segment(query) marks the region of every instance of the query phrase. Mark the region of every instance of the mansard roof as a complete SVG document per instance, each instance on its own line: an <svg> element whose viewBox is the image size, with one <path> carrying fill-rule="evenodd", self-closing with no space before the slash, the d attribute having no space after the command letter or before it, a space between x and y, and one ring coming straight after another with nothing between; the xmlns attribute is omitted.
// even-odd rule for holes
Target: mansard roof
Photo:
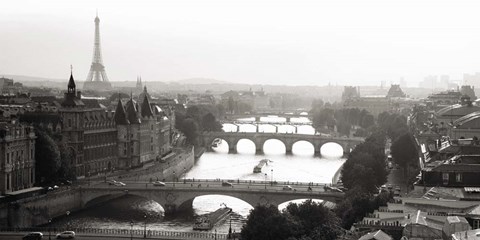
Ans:
<svg viewBox="0 0 480 240"><path fill-rule="evenodd" d="M122 125L126 125L130 123L129 122L126 115L125 110L121 101L119 97L118 103L116 108L114 117L116 124Z"/></svg>

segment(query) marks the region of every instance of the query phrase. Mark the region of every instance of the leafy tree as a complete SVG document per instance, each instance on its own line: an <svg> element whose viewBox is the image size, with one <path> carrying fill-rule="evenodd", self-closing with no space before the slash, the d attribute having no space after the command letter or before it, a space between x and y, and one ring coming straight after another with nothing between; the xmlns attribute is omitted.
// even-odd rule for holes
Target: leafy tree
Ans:
<svg viewBox="0 0 480 240"><path fill-rule="evenodd" d="M36 182L41 184L50 182L54 181L57 177L56 173L59 169L61 165L61 157L59 149L57 145L50 135L45 131L35 127L35 133L37 137L35 144L35 152L36 160L35 164L36 172Z"/></svg>
<svg viewBox="0 0 480 240"><path fill-rule="evenodd" d="M294 224L290 220L280 213L277 207L272 205L267 206L256 206L250 213L246 223L242 228L241 235L241 239L246 240L280 240L287 239L294 234L294 230L293 232Z"/></svg>
<svg viewBox="0 0 480 240"><path fill-rule="evenodd" d="M332 211L321 204L310 200L308 200L300 204L289 204L284 211L298 226L295 234L298 239L304 239L304 237L309 237L312 239L335 239L341 234L340 224L340 220Z"/></svg>
<svg viewBox="0 0 480 240"><path fill-rule="evenodd" d="M199 133L198 131L199 129L197 122L193 119L191 118L187 118L183 121L182 126L182 131L184 134L187 140L187 142L194 145L197 144L197 141Z"/></svg>
<svg viewBox="0 0 480 240"><path fill-rule="evenodd" d="M61 163L59 169L57 173L58 178L64 180L76 180L75 167L74 169L75 162L73 149L69 148L63 143L62 143L57 147L59 147L61 159Z"/></svg>
<svg viewBox="0 0 480 240"><path fill-rule="evenodd" d="M392 143L391 150L391 154L394 162L400 165L404 170L404 175L408 182L409 179L409 170L410 166L417 166L418 156L418 151L416 141L411 133L408 132L398 138Z"/></svg>
<svg viewBox="0 0 480 240"><path fill-rule="evenodd" d="M216 120L215 116L211 113L208 113L203 116L202 121L203 131L213 131L215 132L222 131L223 126Z"/></svg>

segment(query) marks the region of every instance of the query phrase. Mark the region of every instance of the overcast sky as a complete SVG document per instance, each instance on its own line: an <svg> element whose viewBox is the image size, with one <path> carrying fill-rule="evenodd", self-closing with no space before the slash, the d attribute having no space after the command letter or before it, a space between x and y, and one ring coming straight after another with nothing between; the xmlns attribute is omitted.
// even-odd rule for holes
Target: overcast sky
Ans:
<svg viewBox="0 0 480 240"><path fill-rule="evenodd" d="M379 85L382 80L395 83L403 76L410 86L417 86L424 76L432 74L447 74L459 81L464 73L480 72L480 1L402 0L395 1L329 0L304 1L262 0L214 0L210 1L194 0L122 1L49 0L45 1L31 0L2 0L0 11L0 73L56 78L68 78L71 63L77 79L85 79L89 70L93 52L95 10L99 12L103 58L110 81L135 80L137 75L142 75L142 79L148 81L169 81L195 77L212 78L231 82L298 85L325 85L329 83L343 85Z"/></svg>

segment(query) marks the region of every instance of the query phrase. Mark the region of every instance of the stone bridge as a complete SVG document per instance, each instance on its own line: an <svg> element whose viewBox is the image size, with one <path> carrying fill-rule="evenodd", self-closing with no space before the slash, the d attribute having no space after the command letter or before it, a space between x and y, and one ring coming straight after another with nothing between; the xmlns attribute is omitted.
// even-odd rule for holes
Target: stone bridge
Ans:
<svg viewBox="0 0 480 240"><path fill-rule="evenodd" d="M315 154L320 154L320 150L323 145L330 142L339 144L343 149L344 154L348 154L356 145L363 142L363 138L328 137L319 135L299 134L275 133L244 132L243 132L205 132L200 135L203 144L207 149L211 149L212 144L215 139L221 139L227 142L229 146L229 153L235 153L236 151L237 143L242 139L247 139L253 142L255 145L257 153L263 153L263 146L266 141L272 139L276 139L280 141L285 145L286 153L291 153L294 143L301 141L310 142L314 147Z"/></svg>
<svg viewBox="0 0 480 240"><path fill-rule="evenodd" d="M283 113L258 113L232 114L228 114L228 113L224 115L224 119L227 120L235 120L245 118L255 118L255 121L258 122L261 120L261 117L265 117L274 116L284 118L286 119L286 122L290 122L292 117L293 118L309 118L312 116L299 114L297 113L293 114Z"/></svg>
<svg viewBox="0 0 480 240"><path fill-rule="evenodd" d="M201 187L198 182L193 183L187 182L188 183L177 182L177 184L167 183L167 186L161 187L157 187L147 183L135 184L127 183L127 185L118 187L112 186L99 186L83 187L81 191L81 196L82 206L88 206L97 202L102 202L102 199L109 199L131 194L153 200L160 204L164 209L166 214L171 214L177 211L187 211L192 209L192 203L196 197L207 195L220 195L229 196L240 199L253 206L270 204L278 207L278 205L289 201L301 199L319 199L335 203L340 201L344 198L344 193L338 192L325 192L322 184L309 191L307 185L290 190L282 190L283 185L279 186L275 184L260 184L254 185L246 183L237 184L233 184L233 187L227 186L222 186L220 182L201 183Z"/></svg>
<svg viewBox="0 0 480 240"><path fill-rule="evenodd" d="M219 122L222 124L230 124L236 126L236 132L240 132L240 125L251 125L256 127L256 132L259 132L259 129L260 125L269 125L275 127L275 132L278 133L278 126L285 125L291 126L295 129L293 133L298 133L298 127L301 126L312 126L312 122L279 122L259 121L261 122L255 121L243 121L223 120Z"/></svg>

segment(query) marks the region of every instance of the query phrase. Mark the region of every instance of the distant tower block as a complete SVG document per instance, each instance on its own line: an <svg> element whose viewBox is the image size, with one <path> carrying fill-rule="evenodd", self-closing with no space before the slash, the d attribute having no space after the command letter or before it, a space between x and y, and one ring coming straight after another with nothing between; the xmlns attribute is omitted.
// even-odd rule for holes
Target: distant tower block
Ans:
<svg viewBox="0 0 480 240"><path fill-rule="evenodd" d="M97 14L95 21L95 31L94 50L92 62L91 67L83 88L85 90L107 91L112 89L110 82L108 80L102 58L100 40L100 32L99 25L100 21Z"/></svg>

